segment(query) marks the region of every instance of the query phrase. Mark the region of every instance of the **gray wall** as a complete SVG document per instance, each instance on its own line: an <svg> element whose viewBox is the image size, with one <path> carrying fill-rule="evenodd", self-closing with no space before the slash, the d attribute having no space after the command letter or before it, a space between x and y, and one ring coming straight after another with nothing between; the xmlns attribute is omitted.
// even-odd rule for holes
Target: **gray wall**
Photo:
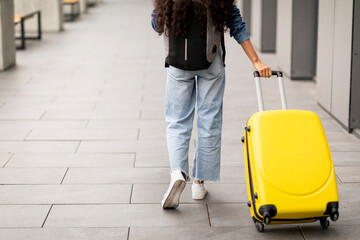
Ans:
<svg viewBox="0 0 360 240"><path fill-rule="evenodd" d="M292 41L292 34L293 2L292 0L278 0L277 5L277 17L276 48L276 58L280 68L287 76L291 76L291 63Z"/></svg>
<svg viewBox="0 0 360 240"><path fill-rule="evenodd" d="M332 70L333 66L333 58L334 36L334 27L335 5L335 0L320 0L319 3L318 35L317 63L317 93L318 101L326 110L331 111L331 100L332 82L333 74Z"/></svg>
<svg viewBox="0 0 360 240"><path fill-rule="evenodd" d="M276 44L275 40L276 38L276 0L252 0L251 5L251 13L252 35L252 42L256 49L262 52L275 52Z"/></svg>
<svg viewBox="0 0 360 240"><path fill-rule="evenodd" d="M261 12L262 6L262 0L252 0L251 3L251 25L252 27L251 40L254 46L257 50L261 50L261 42L262 16L262 10Z"/></svg>
<svg viewBox="0 0 360 240"><path fill-rule="evenodd" d="M350 87L351 73L352 20L353 16L353 0L319 0L319 21L318 32L319 30L318 47L317 74L317 92L319 104L334 116L345 128L349 128Z"/></svg>
<svg viewBox="0 0 360 240"><path fill-rule="evenodd" d="M316 71L317 22L318 16L318 0L278 0L277 4L276 45L276 56L280 67L286 75L293 79L310 79L314 78Z"/></svg>
<svg viewBox="0 0 360 240"><path fill-rule="evenodd" d="M41 10L42 16L42 30L45 32L54 32L62 30L63 26L62 5L62 0L15 0L15 14L26 14L37 10ZM36 22L35 18L30 20L26 21L26 29L32 31L36 30L37 28Z"/></svg>
<svg viewBox="0 0 360 240"><path fill-rule="evenodd" d="M14 65L16 61L15 50L14 26L14 9L13 0L0 0L0 72Z"/></svg>
<svg viewBox="0 0 360 240"><path fill-rule="evenodd" d="M360 0L355 0L354 3L353 37L352 61L351 83L350 116L350 128L360 128L360 70L360 14Z"/></svg>
<svg viewBox="0 0 360 240"><path fill-rule="evenodd" d="M277 0L262 0L262 18L261 39L261 51L264 52L275 52L276 48L276 30L277 4Z"/></svg>
<svg viewBox="0 0 360 240"><path fill-rule="evenodd" d="M253 1L249 0L241 0L240 7L241 14L243 18L243 19L246 23L246 27L249 34L252 35L252 29L251 24L252 26L251 19L251 2Z"/></svg>
<svg viewBox="0 0 360 240"><path fill-rule="evenodd" d="M352 12L353 0L336 0L335 4L334 49L333 73L332 94L332 98L331 113L341 122L348 125L349 117L349 102L350 86L351 54L352 32Z"/></svg>
<svg viewBox="0 0 360 240"><path fill-rule="evenodd" d="M87 12L87 0L80 0L80 12L83 13Z"/></svg>
<svg viewBox="0 0 360 240"><path fill-rule="evenodd" d="M291 77L294 79L313 79L316 74L316 62L317 40L318 11L318 0L293 0L293 20L292 45L291 72Z"/></svg>

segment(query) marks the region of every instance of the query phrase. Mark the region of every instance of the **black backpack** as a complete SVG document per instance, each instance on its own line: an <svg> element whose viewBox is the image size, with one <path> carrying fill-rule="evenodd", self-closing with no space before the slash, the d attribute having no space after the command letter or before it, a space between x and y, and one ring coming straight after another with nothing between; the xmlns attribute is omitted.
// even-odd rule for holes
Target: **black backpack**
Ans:
<svg viewBox="0 0 360 240"><path fill-rule="evenodd" d="M223 32L217 31L211 20L208 9L204 8L207 12L207 24L206 29L202 25L199 17L194 17L185 35L178 36L174 36L168 33L164 34L165 50L166 56L165 63L165 67L173 66L174 67L185 70L203 70L208 68L214 60L219 50L220 43L222 48L224 67L225 65L225 57L226 53L225 49L224 36Z"/></svg>

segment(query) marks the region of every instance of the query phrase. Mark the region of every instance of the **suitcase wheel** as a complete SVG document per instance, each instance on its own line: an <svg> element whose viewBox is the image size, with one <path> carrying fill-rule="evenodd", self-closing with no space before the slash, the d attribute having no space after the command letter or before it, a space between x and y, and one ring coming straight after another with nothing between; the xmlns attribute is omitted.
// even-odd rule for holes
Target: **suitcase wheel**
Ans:
<svg viewBox="0 0 360 240"><path fill-rule="evenodd" d="M271 218L271 217L269 212L265 212L264 214L263 221L266 225L270 224Z"/></svg>
<svg viewBox="0 0 360 240"><path fill-rule="evenodd" d="M337 221L339 217L339 213L337 208L333 208L332 211L331 216L330 214L330 219L333 221Z"/></svg>
<svg viewBox="0 0 360 240"><path fill-rule="evenodd" d="M330 223L328 219L326 218L321 218L320 221L320 225L321 225L323 229L327 229L329 227Z"/></svg>
<svg viewBox="0 0 360 240"><path fill-rule="evenodd" d="M258 232L263 232L264 230L264 224L260 222L255 222L255 226Z"/></svg>

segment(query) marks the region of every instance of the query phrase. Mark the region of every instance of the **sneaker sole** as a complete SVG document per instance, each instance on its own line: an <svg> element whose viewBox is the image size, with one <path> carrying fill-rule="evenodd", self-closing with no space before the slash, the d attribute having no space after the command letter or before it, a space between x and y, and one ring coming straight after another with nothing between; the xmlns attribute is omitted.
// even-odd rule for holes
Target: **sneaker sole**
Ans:
<svg viewBox="0 0 360 240"><path fill-rule="evenodd" d="M192 195L192 199L195 200L201 200L205 198L207 194L207 192L203 195Z"/></svg>
<svg viewBox="0 0 360 240"><path fill-rule="evenodd" d="M175 182L168 196L163 205L163 208L166 209L172 208L176 208L179 206L179 202L180 196L186 185L186 182L182 180L179 180Z"/></svg>

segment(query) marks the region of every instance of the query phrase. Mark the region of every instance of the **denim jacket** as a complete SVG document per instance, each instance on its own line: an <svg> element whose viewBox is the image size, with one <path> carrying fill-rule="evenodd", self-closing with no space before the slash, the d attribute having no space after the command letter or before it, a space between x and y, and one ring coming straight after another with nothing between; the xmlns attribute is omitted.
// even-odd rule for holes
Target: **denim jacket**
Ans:
<svg viewBox="0 0 360 240"><path fill-rule="evenodd" d="M245 41L250 39L245 26L245 22L242 19L239 8L235 5L233 5L232 12L231 11L232 18L230 22L227 27L230 29L230 36L235 38L236 41L240 44ZM156 31L156 12L152 10L152 15L151 13L152 19L151 24L153 29Z"/></svg>

